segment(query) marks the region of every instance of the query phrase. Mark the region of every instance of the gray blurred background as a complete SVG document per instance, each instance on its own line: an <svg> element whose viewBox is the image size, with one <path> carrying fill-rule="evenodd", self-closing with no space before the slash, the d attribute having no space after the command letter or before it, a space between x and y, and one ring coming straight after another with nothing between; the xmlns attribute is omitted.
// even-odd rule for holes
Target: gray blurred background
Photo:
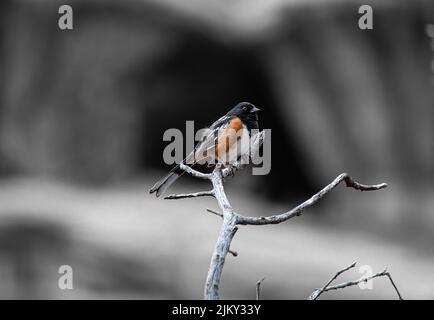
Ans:
<svg viewBox="0 0 434 320"><path fill-rule="evenodd" d="M169 169L162 160L163 132L169 128L185 129L185 120L196 120L196 130L211 123L239 101L249 101L261 108L261 128L272 128L272 170L268 176L251 176L249 168L227 182L227 193L236 211L250 215L265 215L282 212L303 201L343 171L363 183L389 183L387 190L363 193L340 186L301 217L281 225L240 228L231 246L240 256L227 258L221 289L221 298L254 299L256 281L265 276L262 294L263 299L303 299L329 279L334 272L355 260L380 272L387 265L404 298L434 299L434 214L433 129L434 41L428 24L434 24L434 1L385 1L203 0L72 0L68 2L74 9L74 31L62 31L57 27L59 0L2 0L0 10L0 298L91 298L200 299L211 255L220 225L219 218L205 212L206 207L217 209L214 199L160 200L148 194L149 187ZM323 299L390 299L396 297L387 279L377 279L372 290L349 289L324 295ZM370 3L374 12L374 30L358 29L358 7ZM67 264L74 270L74 290L58 289L58 267ZM207 189L206 183L184 177L173 186L173 193ZM361 276L355 269L340 280L356 279Z"/></svg>

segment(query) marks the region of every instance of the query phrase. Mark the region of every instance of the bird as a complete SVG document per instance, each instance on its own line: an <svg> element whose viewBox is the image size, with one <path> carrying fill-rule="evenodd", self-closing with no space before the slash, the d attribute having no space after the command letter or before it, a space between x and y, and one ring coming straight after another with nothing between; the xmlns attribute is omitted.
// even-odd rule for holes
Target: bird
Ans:
<svg viewBox="0 0 434 320"><path fill-rule="evenodd" d="M197 144L194 149L182 162L177 165L167 174L152 186L150 193L156 193L157 198L166 191L184 172L180 167L181 163L185 165L192 166L197 163L203 164L204 162L212 166L218 163L228 165L243 156L249 152L248 144L250 140L251 131L254 129L259 129L258 121L259 121L257 113L261 110L249 102L240 102L223 116L212 124L207 132Z"/></svg>

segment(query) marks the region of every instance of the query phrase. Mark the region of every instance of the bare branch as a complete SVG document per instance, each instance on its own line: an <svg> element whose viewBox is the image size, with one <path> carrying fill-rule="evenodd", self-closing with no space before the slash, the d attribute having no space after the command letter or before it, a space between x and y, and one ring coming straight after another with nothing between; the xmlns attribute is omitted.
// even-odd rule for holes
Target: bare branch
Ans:
<svg viewBox="0 0 434 320"><path fill-rule="evenodd" d="M357 263L357 260L350 265L349 266L342 269L337 272L329 281L324 287L325 288L329 286L339 275L349 270L350 269L355 267Z"/></svg>
<svg viewBox="0 0 434 320"><path fill-rule="evenodd" d="M172 200L177 199L190 198L197 197L210 196L214 196L214 191L212 190L210 191L205 191L193 193L183 194L174 194L166 196L164 199Z"/></svg>
<svg viewBox="0 0 434 320"><path fill-rule="evenodd" d="M387 183L383 183L375 185L367 185L361 184L353 180L348 174L344 173L343 175L345 175L344 179L347 187L351 187L357 190L364 191L373 191L385 188L387 187Z"/></svg>
<svg viewBox="0 0 434 320"><path fill-rule="evenodd" d="M232 217L234 214L233 210L227 198L226 194L224 190L223 183L222 170L218 168L217 168L213 171L211 180L213 185L214 194L217 200L219 206L224 216ZM233 223L236 223L235 219Z"/></svg>
<svg viewBox="0 0 434 320"><path fill-rule="evenodd" d="M260 300L261 289L261 285L262 283L265 279L265 277L263 277L263 278L257 281L256 286L256 300Z"/></svg>
<svg viewBox="0 0 434 320"><path fill-rule="evenodd" d="M347 186L359 190L364 191L379 190L388 187L386 183L375 185L364 185L357 182L352 179L346 172L340 175L332 182L310 198L298 206L287 212L279 215L275 215L266 217L249 217L238 215L237 218L237 224L246 225L257 225L278 224L297 216L300 216L305 209L313 205L321 199L325 195L334 189L340 182L345 181Z"/></svg>
<svg viewBox="0 0 434 320"><path fill-rule="evenodd" d="M396 292L398 296L399 300L403 300L403 299L399 291L392 278L390 273L388 272L387 271L386 275L390 281Z"/></svg>
<svg viewBox="0 0 434 320"><path fill-rule="evenodd" d="M233 175L238 170L244 167L249 162L245 157L236 162L224 167L220 164L216 164L215 168L211 174L205 174L193 169L185 164L180 164L180 168L192 176L197 178L210 180L213 186L211 191L200 192L185 194L176 194L165 197L165 199L177 199L208 196L214 196L216 199L221 210L221 213L210 209L208 211L222 218L223 222L220 231L212 256L206 280L204 292L204 299L219 299L219 289L220 281L227 253L237 256L237 252L230 250L230 246L233 238L237 230L237 225L258 225L277 224L299 215L307 208L313 205L329 192L333 190L340 182L345 181L347 187L351 187L360 191L378 190L387 187L385 183L374 185L363 185L353 180L348 174L344 173L340 175L332 182L316 194L301 204L286 213L265 217L247 217L235 213L227 198L223 185L223 179L229 175ZM309 298L315 299L319 297L322 293L330 290L334 290L357 284L363 281L367 281L374 277L387 276L390 280L400 299L401 297L390 275L386 270L369 278L363 279L334 286L329 286L340 274L354 267L355 263L339 271L335 275L324 287L315 291ZM258 152L265 138L265 131L263 131L250 138L250 154L245 156L250 158ZM256 285L256 299L260 298L260 288L263 278Z"/></svg>
<svg viewBox="0 0 434 320"><path fill-rule="evenodd" d="M351 286L355 286L363 282L366 282L372 279L380 277L388 277L397 294L398 298L401 300L403 300L390 274L385 267L384 270L373 275L368 277L363 277L358 280L346 282L331 286L330 285L339 275L352 268L356 266L356 261L348 267L342 269L336 273L326 285L319 289L316 289L308 298L308 300L316 300L322 293L333 290L343 289Z"/></svg>
<svg viewBox="0 0 434 320"><path fill-rule="evenodd" d="M324 291L337 277L343 273L356 266L357 262L357 260L350 265L338 271L322 288L316 290L312 293L308 299L311 300L316 300Z"/></svg>
<svg viewBox="0 0 434 320"><path fill-rule="evenodd" d="M208 300L219 300L219 288L221 276L223 269L226 257L230 249L230 245L235 234L238 229L233 218L227 214L225 214L221 228L220 233L215 245L207 275L204 292L204 298Z"/></svg>
<svg viewBox="0 0 434 320"><path fill-rule="evenodd" d="M223 214L221 213L208 208L205 210L216 215L220 217L223 217Z"/></svg>
<svg viewBox="0 0 434 320"><path fill-rule="evenodd" d="M205 179L210 180L211 178L211 174L205 174L196 170L191 168L191 167L181 163L180 165L180 169L184 171L194 177L201 179Z"/></svg>

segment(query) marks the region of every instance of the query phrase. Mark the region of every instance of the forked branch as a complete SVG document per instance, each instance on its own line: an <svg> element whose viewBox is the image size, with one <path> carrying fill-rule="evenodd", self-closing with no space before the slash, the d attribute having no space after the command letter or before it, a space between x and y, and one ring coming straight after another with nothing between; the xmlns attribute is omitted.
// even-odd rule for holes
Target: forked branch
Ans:
<svg viewBox="0 0 434 320"><path fill-rule="evenodd" d="M222 217L223 221L218 239L215 246L207 276L204 294L205 299L219 299L218 295L221 276L227 254L230 253L230 244L237 230L237 225L257 225L278 224L300 215L307 208L313 205L343 181L346 183L346 186L362 191L366 191L379 190L388 187L386 183L371 185L367 185L361 184L355 181L346 173L341 174L337 177L328 185L303 203L284 213L265 217L252 217L240 215L234 211L228 200L223 187L223 180L226 176L234 174L237 170L242 169L245 165L245 161L238 161L228 166L224 167L217 164L214 170L211 174L205 174L181 164L180 168L192 176L197 178L210 180L213 187L211 191L200 192L188 194L169 195L166 199L177 199L206 196L214 196L220 208L221 213L208 209L208 211ZM262 131L251 138L251 149L250 156L254 156L258 151L264 140L266 131ZM321 293L330 290L331 287L326 287Z"/></svg>
<svg viewBox="0 0 434 320"><path fill-rule="evenodd" d="M315 290L308 298L308 300L316 300L319 296L325 292L333 290L344 289L344 288L359 285L360 283L367 282L375 278L382 277L387 277L391 283L397 295L399 300L403 300L401 295L392 278L390 274L385 267L384 270L373 275L372 276L364 277L354 281L350 281L342 283L335 285L330 284L339 277L343 273L355 267L357 262L355 262L350 265L340 270L321 288Z"/></svg>
<svg viewBox="0 0 434 320"><path fill-rule="evenodd" d="M346 173L342 173L332 182L310 198L301 204L287 212L282 214L264 217L248 217L239 215L237 223L244 225L257 225L278 224L297 216L300 216L305 209L313 205L317 202L328 193L338 186L337 185L343 181L345 181L347 187L350 187L362 191L366 191L379 190L387 187L387 183L383 183L375 185L364 185L359 183L355 181Z"/></svg>

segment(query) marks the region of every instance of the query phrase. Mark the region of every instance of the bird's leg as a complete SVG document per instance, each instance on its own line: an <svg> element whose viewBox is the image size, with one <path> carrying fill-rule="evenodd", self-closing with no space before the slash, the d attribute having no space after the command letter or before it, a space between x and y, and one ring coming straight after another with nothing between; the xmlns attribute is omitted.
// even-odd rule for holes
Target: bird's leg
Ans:
<svg viewBox="0 0 434 320"><path fill-rule="evenodd" d="M234 177L235 173L237 169L236 166L233 165L229 163L229 165L228 163L225 167L227 168L228 172L228 176Z"/></svg>

